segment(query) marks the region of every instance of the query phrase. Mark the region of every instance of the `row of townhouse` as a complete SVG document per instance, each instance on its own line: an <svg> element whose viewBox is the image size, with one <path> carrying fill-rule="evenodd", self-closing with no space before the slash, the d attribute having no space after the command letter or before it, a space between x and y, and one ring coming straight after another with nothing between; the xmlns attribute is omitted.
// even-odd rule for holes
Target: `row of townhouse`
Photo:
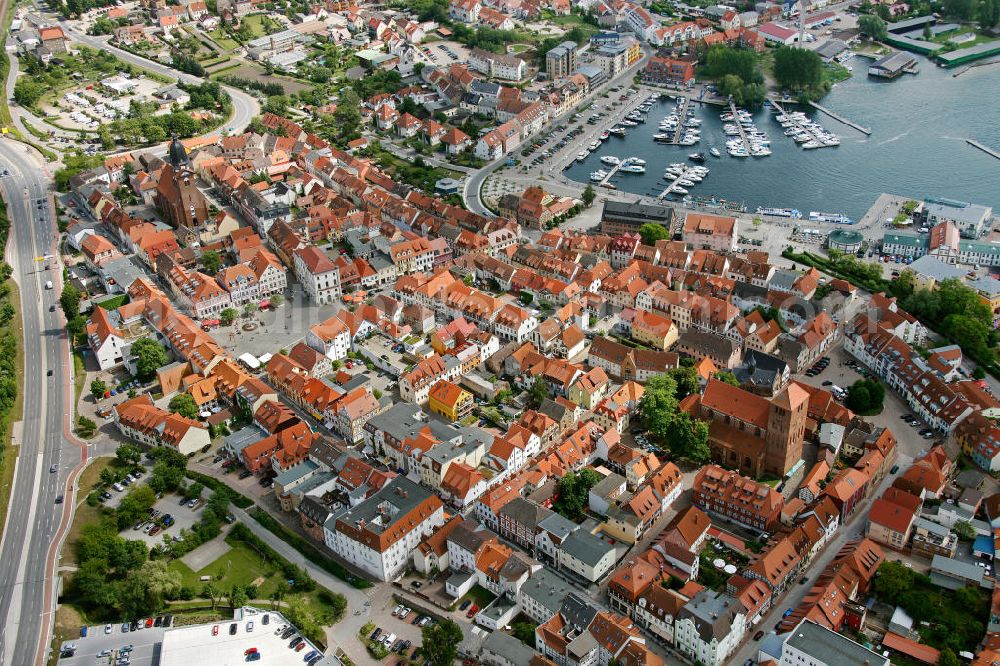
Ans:
<svg viewBox="0 0 1000 666"><path fill-rule="evenodd" d="M897 391L917 415L937 431L946 434L951 433L961 421L973 413L974 409L963 393L943 378L942 369L933 367L918 354L908 343L889 328L883 326L880 320L864 312L857 315L844 333L844 349L873 371L891 388Z"/></svg>

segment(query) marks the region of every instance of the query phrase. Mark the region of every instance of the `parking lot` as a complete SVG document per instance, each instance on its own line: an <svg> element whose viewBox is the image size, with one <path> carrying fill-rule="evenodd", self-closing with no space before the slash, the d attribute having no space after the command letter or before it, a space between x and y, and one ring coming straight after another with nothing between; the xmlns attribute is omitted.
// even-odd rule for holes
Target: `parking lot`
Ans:
<svg viewBox="0 0 1000 666"><path fill-rule="evenodd" d="M156 524L151 520L145 521L141 524L126 528L122 533L123 537L133 540L141 540L151 547L162 542L165 536L174 537L180 534L180 530L191 528L200 518L200 514L204 506L204 500L202 500L193 508L181 503L182 498L178 495L171 494L158 501L153 508L160 513L156 517ZM164 515L170 515L175 522L167 528L163 526L162 520ZM156 526L160 528L151 534Z"/></svg>
<svg viewBox="0 0 1000 666"><path fill-rule="evenodd" d="M120 87L118 92L110 88L105 88L98 84L78 87L67 91L50 105L45 106L43 110L51 117L58 126L72 130L95 130L100 126L120 118L128 117L132 101L147 102L153 99L153 93L164 84L141 76L127 79L121 75L107 79Z"/></svg>
<svg viewBox="0 0 1000 666"><path fill-rule="evenodd" d="M163 640L164 626L145 628L140 630L123 632L121 623L109 625L111 633L106 633L106 625L88 626L87 636L68 641L61 646L61 651L70 645L76 646L73 656L60 658L59 662L60 666L91 666L103 663L114 663L123 647L131 646L129 666L152 666L159 663L159 647Z"/></svg>
<svg viewBox="0 0 1000 666"><path fill-rule="evenodd" d="M465 63L468 59L469 51L467 47L457 42L449 41L439 41L419 46L420 52L424 56L424 60L438 66L446 66L457 63Z"/></svg>
<svg viewBox="0 0 1000 666"><path fill-rule="evenodd" d="M397 655L405 652L409 656L421 643L421 627L417 624L422 620L425 624L433 619L417 610L411 609L401 619L399 610L403 605L397 603L393 597L389 597L384 612L379 613L373 622L378 632L376 639L382 642L387 648L395 647Z"/></svg>

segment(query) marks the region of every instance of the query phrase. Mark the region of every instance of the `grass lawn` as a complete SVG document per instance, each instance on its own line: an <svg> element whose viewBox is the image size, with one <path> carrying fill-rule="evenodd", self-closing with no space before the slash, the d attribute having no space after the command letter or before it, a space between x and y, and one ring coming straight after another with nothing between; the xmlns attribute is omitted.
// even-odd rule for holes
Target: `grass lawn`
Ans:
<svg viewBox="0 0 1000 666"><path fill-rule="evenodd" d="M534 48L531 44L513 44L508 46L512 54L518 54L530 50Z"/></svg>
<svg viewBox="0 0 1000 666"><path fill-rule="evenodd" d="M76 544L83 528L88 525L98 523L101 519L101 507L92 507L85 502L85 496L82 492L77 495L80 501L74 514L74 518L61 551L60 566L76 566Z"/></svg>
<svg viewBox="0 0 1000 666"><path fill-rule="evenodd" d="M68 604L61 604L56 611L54 633L50 652L47 663L54 666L59 660L58 648L63 642L80 638L80 628L88 623L78 610Z"/></svg>
<svg viewBox="0 0 1000 666"><path fill-rule="evenodd" d="M74 374L75 400L74 404L80 403L79 402L86 379L86 375L85 362L80 352L74 350L73 354Z"/></svg>
<svg viewBox="0 0 1000 666"><path fill-rule="evenodd" d="M243 24L248 25L252 31L255 38L261 37L266 34L263 25L264 14L253 14L243 18Z"/></svg>
<svg viewBox="0 0 1000 666"><path fill-rule="evenodd" d="M214 584L221 590L228 590L234 585L245 585L257 583L258 599L268 599L282 579L282 575L278 567L263 560L257 553L244 543L233 539L227 539L227 543L233 548L200 571L194 572L180 560L172 560L168 568L181 574L183 586L191 586L199 597L204 583L199 579L203 576L212 576ZM283 598L284 603L300 603L320 617L328 616L330 612L329 607L322 599L323 588L318 587L312 592L289 593Z"/></svg>
<svg viewBox="0 0 1000 666"><path fill-rule="evenodd" d="M478 585L473 588L464 596L456 602L456 607L460 606L466 600L470 600L481 609L484 608L495 599L495 594Z"/></svg>
<svg viewBox="0 0 1000 666"><path fill-rule="evenodd" d="M6 524L6 519L14 478L15 462L19 453L19 447L12 445L11 437L12 424L22 419L23 401L23 390L18 390L12 407L6 421L0 421L0 437L3 437L3 447L0 453L0 532ZM15 314L9 325L16 341L17 352L15 358L15 369L17 377L24 377L23 334L19 290L16 282L9 280L7 284L10 290L8 298L13 305Z"/></svg>
<svg viewBox="0 0 1000 666"><path fill-rule="evenodd" d="M99 303L99 306L107 310L114 310L128 302L129 298L127 294L122 294L108 299Z"/></svg>
<svg viewBox="0 0 1000 666"><path fill-rule="evenodd" d="M239 44L229 36L227 32L221 29L217 29L208 33L212 40L222 48L228 51L234 51L239 48Z"/></svg>

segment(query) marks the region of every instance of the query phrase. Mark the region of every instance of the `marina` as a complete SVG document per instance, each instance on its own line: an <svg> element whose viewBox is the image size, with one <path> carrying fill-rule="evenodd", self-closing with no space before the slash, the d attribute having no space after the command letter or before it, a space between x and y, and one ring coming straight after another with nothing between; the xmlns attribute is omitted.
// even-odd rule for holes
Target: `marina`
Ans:
<svg viewBox="0 0 1000 666"><path fill-rule="evenodd" d="M785 131L784 133L805 149L812 149L828 147L834 147L840 145L840 139L816 123L808 119L804 113L799 111L791 112L785 111L777 101L772 101L771 106L777 112L776 119L781 125Z"/></svg>
<svg viewBox="0 0 1000 666"><path fill-rule="evenodd" d="M646 173L616 177L617 189L656 200L668 184L660 180L668 164L688 161L688 155L698 150L704 153L712 175L685 194L669 193L665 201L692 201L701 207L756 211L757 207L809 211L833 211L858 221L880 193L887 190L909 197L945 196L1000 208L1000 190L995 186L1000 176L1000 123L996 123L995 100L1000 98L1000 66L977 67L954 79L952 70L922 65L919 76L902 77L890 82L866 75L860 66L855 76L837 84L820 105L861 126L873 133L844 132L838 150L793 150L789 144L775 140L784 133L773 112L752 112L757 127L771 136L777 147L768 159L733 159L727 155L720 106L689 102L692 117L700 119L702 141L696 148L654 141L660 131L655 120L674 111L676 101L662 97L650 107L648 122L611 137L583 163L573 162L562 174L584 184L590 173L605 167L598 159L603 155L637 156L647 160ZM799 110L815 120L824 118L820 109L781 103L783 110ZM986 147L986 151L967 141L967 137Z"/></svg>

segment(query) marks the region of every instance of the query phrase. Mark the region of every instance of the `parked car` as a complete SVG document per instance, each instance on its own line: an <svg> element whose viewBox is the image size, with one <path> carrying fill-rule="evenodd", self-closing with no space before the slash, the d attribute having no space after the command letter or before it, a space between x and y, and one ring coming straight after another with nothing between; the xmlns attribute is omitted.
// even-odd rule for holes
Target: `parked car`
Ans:
<svg viewBox="0 0 1000 666"><path fill-rule="evenodd" d="M475 616L479 609L478 605L474 604L473 604L466 613L468 618L471 618Z"/></svg>
<svg viewBox="0 0 1000 666"><path fill-rule="evenodd" d="M460 611L464 611L468 608L471 603L471 601L470 600L466 600L460 605L459 609Z"/></svg>

